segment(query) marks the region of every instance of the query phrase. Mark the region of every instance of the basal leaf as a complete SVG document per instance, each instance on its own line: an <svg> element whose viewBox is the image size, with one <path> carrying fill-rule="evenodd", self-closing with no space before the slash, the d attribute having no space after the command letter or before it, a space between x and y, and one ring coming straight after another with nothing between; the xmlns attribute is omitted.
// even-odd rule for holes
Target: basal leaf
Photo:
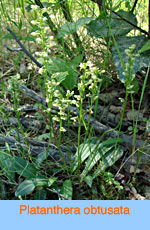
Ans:
<svg viewBox="0 0 150 230"><path fill-rule="evenodd" d="M57 179L57 177L50 177L48 181L48 187L50 187Z"/></svg>
<svg viewBox="0 0 150 230"><path fill-rule="evenodd" d="M33 183L34 183L35 187L41 187L48 186L48 179L46 177L40 176L36 176L36 177L32 179Z"/></svg>
<svg viewBox="0 0 150 230"><path fill-rule="evenodd" d="M84 179L84 180L91 189L93 181L93 180L92 176L86 176Z"/></svg>
<svg viewBox="0 0 150 230"><path fill-rule="evenodd" d="M33 182L33 180L26 180L22 182L18 187L15 193L15 196L19 197L17 196L22 196L32 193L35 188L35 186Z"/></svg>
<svg viewBox="0 0 150 230"><path fill-rule="evenodd" d="M23 181L18 187L15 193L16 196L24 196L24 195L32 193L35 188L43 187L48 186L48 179L46 177L40 176L35 176L35 177L28 180Z"/></svg>
<svg viewBox="0 0 150 230"><path fill-rule="evenodd" d="M62 196L61 199L64 200L65 200L65 198L70 200L72 199L72 195L73 189L72 188L72 184L71 180L66 180L63 184L61 191L61 195L65 196L64 197L64 198Z"/></svg>
<svg viewBox="0 0 150 230"><path fill-rule="evenodd" d="M95 166L97 162L106 154L114 147L114 145L108 146L103 146L101 145L99 149L91 154L88 159L86 163L86 165L81 175L81 176L85 176L94 166L94 164Z"/></svg>
<svg viewBox="0 0 150 230"><path fill-rule="evenodd" d="M13 158L10 154L5 151L2 151L1 149L0 154L0 167L2 170L5 175L6 173L6 175L12 182L15 178L15 173L13 165Z"/></svg>
<svg viewBox="0 0 150 230"><path fill-rule="evenodd" d="M37 171L37 170L33 165L29 163L29 161L22 159L24 158L18 157L14 157L14 162L13 166L15 171L21 176L23 176L27 178L31 178L35 176Z"/></svg>
<svg viewBox="0 0 150 230"><path fill-rule="evenodd" d="M123 147L119 146L118 145L116 149L114 148L113 148L105 155L103 157L99 164L98 168L97 168L92 177L93 179L97 177L100 173L104 171L109 167L113 165L116 161L122 157L124 150L123 152Z"/></svg>
<svg viewBox="0 0 150 230"><path fill-rule="evenodd" d="M119 144L119 142L123 142L123 140L119 138L109 139L100 143L100 139L95 137L88 139L84 142L86 143L81 144L79 148L79 152L77 149L74 159L73 165L72 172L73 170L74 172L78 165L78 161L81 156L81 163L83 163L88 157L88 160L85 167L84 173L85 174L86 174L85 172L91 170L94 165L100 160L100 158L112 148L116 142L116 140Z"/></svg>

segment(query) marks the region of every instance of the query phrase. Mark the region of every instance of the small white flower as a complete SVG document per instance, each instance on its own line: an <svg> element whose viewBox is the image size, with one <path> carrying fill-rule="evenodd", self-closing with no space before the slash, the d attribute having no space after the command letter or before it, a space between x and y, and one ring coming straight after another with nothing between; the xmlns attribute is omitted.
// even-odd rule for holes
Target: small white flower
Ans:
<svg viewBox="0 0 150 230"><path fill-rule="evenodd" d="M49 27L45 27L44 30L44 34L47 34L49 30Z"/></svg>
<svg viewBox="0 0 150 230"><path fill-rule="evenodd" d="M36 21L37 20L33 20L30 22L34 25L39 25L40 22Z"/></svg>
<svg viewBox="0 0 150 230"><path fill-rule="evenodd" d="M46 22L48 20L46 19L48 18L44 17L42 18L43 22ZM48 27L47 26L47 28L48 28Z"/></svg>
<svg viewBox="0 0 150 230"><path fill-rule="evenodd" d="M60 128L60 132L66 132L66 129L62 127Z"/></svg>
<svg viewBox="0 0 150 230"><path fill-rule="evenodd" d="M31 5L31 9L33 10L37 10L39 7L36 5Z"/></svg>
<svg viewBox="0 0 150 230"><path fill-rule="evenodd" d="M52 110L53 109L49 108L46 110L50 113Z"/></svg>
<svg viewBox="0 0 150 230"><path fill-rule="evenodd" d="M42 39L40 38L36 38L36 40L37 44L41 44L42 43Z"/></svg>
<svg viewBox="0 0 150 230"><path fill-rule="evenodd" d="M60 121L58 117L56 116L55 115L52 119L57 122L59 122Z"/></svg>
<svg viewBox="0 0 150 230"><path fill-rule="evenodd" d="M28 64L27 68L28 70L32 70L33 69L33 65L31 63L29 64Z"/></svg>
<svg viewBox="0 0 150 230"><path fill-rule="evenodd" d="M41 74L41 76L44 72L43 68L40 68L39 70L39 74Z"/></svg>
<svg viewBox="0 0 150 230"><path fill-rule="evenodd" d="M47 8L42 8L41 11L42 9L42 14L43 14L47 12ZM45 16L44 18L46 18Z"/></svg>
<svg viewBox="0 0 150 230"><path fill-rule="evenodd" d="M97 77L96 75L92 75L91 77L94 81L95 79L96 81Z"/></svg>
<svg viewBox="0 0 150 230"><path fill-rule="evenodd" d="M81 96L80 95L76 95L74 96L79 102L81 100Z"/></svg>
<svg viewBox="0 0 150 230"><path fill-rule="evenodd" d="M90 61L88 61L87 64L89 67L90 68L92 68L94 66L92 62Z"/></svg>

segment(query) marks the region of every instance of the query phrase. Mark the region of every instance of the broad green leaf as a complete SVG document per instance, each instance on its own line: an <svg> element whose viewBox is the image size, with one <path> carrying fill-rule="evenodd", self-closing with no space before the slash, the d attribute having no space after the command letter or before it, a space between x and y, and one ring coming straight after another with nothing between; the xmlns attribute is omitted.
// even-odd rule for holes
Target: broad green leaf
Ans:
<svg viewBox="0 0 150 230"><path fill-rule="evenodd" d="M0 154L0 167L5 175L12 181L15 179L15 173L13 165L13 158L10 154L5 151L2 151L1 149Z"/></svg>
<svg viewBox="0 0 150 230"><path fill-rule="evenodd" d="M64 197L64 198L62 196L61 199L64 200L65 200L65 198L70 200L72 199L72 191L73 193L72 185L72 181L71 180L67 180L63 183L61 191L61 195L65 196Z"/></svg>
<svg viewBox="0 0 150 230"><path fill-rule="evenodd" d="M79 155L81 156L81 163L83 163L88 157L88 161L86 165L86 170L91 170L91 169L102 156L111 149L116 142L117 140L118 144L120 142L124 142L122 141L124 140L115 138L113 139L109 139L100 143L100 139L95 137L88 139L84 142L86 143L81 144L79 148L79 153L77 149L74 159L72 171L75 171L78 165Z"/></svg>
<svg viewBox="0 0 150 230"><path fill-rule="evenodd" d="M36 40L32 37L26 36L28 37L25 37L21 40L30 41L34 41L32 42L36 43Z"/></svg>
<svg viewBox="0 0 150 230"><path fill-rule="evenodd" d="M17 196L22 196L32 193L35 188L35 183L34 185L33 180L26 180L22 182L18 187L15 193L15 196L19 197Z"/></svg>
<svg viewBox="0 0 150 230"><path fill-rule="evenodd" d="M128 23L122 20L121 19L120 17L113 13L112 13L110 18L110 15L106 16L109 18L101 19L102 20L97 19L90 22L87 26L87 30L90 35L99 38L104 38L106 39L110 37L110 33L109 24L110 22L110 26L112 34L116 37L122 36L125 35L135 28L134 27ZM120 9L117 13L123 18L131 22L135 25L137 25L137 20L135 16L134 16L132 12L128 12L121 10Z"/></svg>
<svg viewBox="0 0 150 230"><path fill-rule="evenodd" d="M41 187L48 186L48 179L42 176L37 176L34 178L32 178L33 184L34 182L35 187Z"/></svg>
<svg viewBox="0 0 150 230"><path fill-rule="evenodd" d="M85 176L94 166L94 164L95 166L97 162L106 154L114 147L114 144L110 146L104 146L101 144L97 151L95 151L91 154L90 155L88 158L87 163L86 161L86 165L82 173L82 177L83 175Z"/></svg>
<svg viewBox="0 0 150 230"><path fill-rule="evenodd" d="M37 170L33 165L29 163L29 161L22 159L24 158L18 157L14 157L13 160L14 158L14 162L13 166L15 171L21 176L23 176L27 178L31 178L35 176L37 171Z"/></svg>
<svg viewBox="0 0 150 230"><path fill-rule="evenodd" d="M0 161L2 164L5 160L9 159L10 162L13 157L8 153L6 151L0 150Z"/></svg>
<svg viewBox="0 0 150 230"><path fill-rule="evenodd" d="M23 181L18 187L15 194L17 196L21 196L32 193L35 188L43 187L47 187L48 185L48 179L42 176L35 176L35 177L28 180Z"/></svg>
<svg viewBox="0 0 150 230"><path fill-rule="evenodd" d="M9 33L4 35L0 38L3 39L14 39L14 37ZM20 35L16 34L16 35L20 41L21 40L24 38L20 37Z"/></svg>
<svg viewBox="0 0 150 230"><path fill-rule="evenodd" d="M50 187L57 179L57 177L50 177L48 181L48 187Z"/></svg>
<svg viewBox="0 0 150 230"><path fill-rule="evenodd" d="M40 165L48 156L50 154L46 154L46 151L45 151L41 152L41 153L37 155L36 159L35 163L36 161L36 164ZM49 153L49 152L48 151L48 153Z"/></svg>
<svg viewBox="0 0 150 230"><path fill-rule="evenodd" d="M79 30L80 27L84 25L89 23L89 22L95 18L92 17L87 17L85 18L81 18L79 19L75 22L67 22L63 25L59 31L58 36L57 34L58 38L61 38L65 36L65 35L69 35L73 33L74 33Z"/></svg>
<svg viewBox="0 0 150 230"><path fill-rule="evenodd" d="M49 133L44 133L40 135L35 138L34 140L39 141L44 141L48 139L50 135Z"/></svg>
<svg viewBox="0 0 150 230"><path fill-rule="evenodd" d="M39 165L45 160L46 160L48 156L52 156L54 154L52 153L56 151L54 150L49 151L43 150L44 151L39 154L38 155L36 158L36 159L35 163Z"/></svg>
<svg viewBox="0 0 150 230"><path fill-rule="evenodd" d="M48 61L48 72L52 74L57 73L57 74L60 73L64 73L63 77L65 77L65 80L62 81L62 83L65 88L70 90L74 88L76 84L78 75L77 71L76 71L72 68L71 63L68 62L64 60L60 59L58 59L50 58ZM58 79L60 79L60 75L58 75Z"/></svg>
<svg viewBox="0 0 150 230"><path fill-rule="evenodd" d="M142 47L142 48L137 52L142 53L150 49L150 40L148 40Z"/></svg>
<svg viewBox="0 0 150 230"><path fill-rule="evenodd" d="M56 73L56 76L57 82L61 82L60 83L64 81L69 74L67 71L65 72L60 72Z"/></svg>
<svg viewBox="0 0 150 230"><path fill-rule="evenodd" d="M93 181L93 180L92 176L86 176L84 179L84 180L91 189Z"/></svg>
<svg viewBox="0 0 150 230"><path fill-rule="evenodd" d="M79 55L72 60L71 61L70 63L73 69L76 69L79 65L81 62L83 58L83 55Z"/></svg>
<svg viewBox="0 0 150 230"><path fill-rule="evenodd" d="M56 79L57 81L62 83L65 88L70 90L74 88L76 85L77 80L78 76L78 74L76 70L76 63L80 61L78 60L81 58L75 59L71 60L73 61L68 62L64 60L60 59L52 58L48 58L48 65L47 69L50 74L56 74ZM44 59L42 58L38 58L38 60L42 66L44 63Z"/></svg>
<svg viewBox="0 0 150 230"><path fill-rule="evenodd" d="M104 171L109 167L113 165L116 161L122 157L124 152L123 147L119 146L118 145L116 149L114 148L110 150L107 154L103 156L102 160L100 162L98 167L94 173L92 177L93 179L97 177L100 173Z"/></svg>
<svg viewBox="0 0 150 230"><path fill-rule="evenodd" d="M137 45L133 52L137 54L138 52L143 46L147 41L147 39L145 36L141 35L142 36L132 36L134 37L125 36L116 40L118 47L125 64L128 63L128 57L125 51L127 49L133 44ZM141 70L142 67L148 67L150 63L150 51L148 50L144 52L139 55L141 56L135 57L135 61L133 65L133 74ZM121 62L120 58L115 45L112 46L112 51L114 63L115 64L119 79L124 82L126 79L124 75L123 76L124 69Z"/></svg>

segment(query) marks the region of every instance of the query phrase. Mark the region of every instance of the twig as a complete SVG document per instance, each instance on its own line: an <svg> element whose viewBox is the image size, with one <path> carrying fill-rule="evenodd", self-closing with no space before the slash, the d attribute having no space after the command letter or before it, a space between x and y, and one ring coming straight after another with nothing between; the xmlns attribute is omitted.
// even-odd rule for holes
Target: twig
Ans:
<svg viewBox="0 0 150 230"><path fill-rule="evenodd" d="M135 1L131 10L131 12L133 12L135 8L138 1L139 0L135 0Z"/></svg>
<svg viewBox="0 0 150 230"><path fill-rule="evenodd" d="M6 28L11 34L19 45L24 53L28 56L29 56L32 61L40 68L42 68L42 65L33 57L31 53L29 53L29 51L25 48L21 42L11 29L10 29L8 25Z"/></svg>
<svg viewBox="0 0 150 230"><path fill-rule="evenodd" d="M21 48L13 48L13 49L7 46L6 48L11 52L19 52L24 50Z"/></svg>

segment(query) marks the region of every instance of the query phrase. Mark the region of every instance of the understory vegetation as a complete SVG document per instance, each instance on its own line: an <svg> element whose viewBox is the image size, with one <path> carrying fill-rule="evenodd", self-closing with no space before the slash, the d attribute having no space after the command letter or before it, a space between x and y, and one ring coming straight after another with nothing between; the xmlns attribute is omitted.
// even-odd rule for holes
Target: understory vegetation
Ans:
<svg viewBox="0 0 150 230"><path fill-rule="evenodd" d="M83 0L79 1L71 0L0 0L0 119L0 199L43 200L91 200L126 199L139 200L150 199L150 117L150 75L149 71L150 57L150 1L146 0Z"/></svg>

